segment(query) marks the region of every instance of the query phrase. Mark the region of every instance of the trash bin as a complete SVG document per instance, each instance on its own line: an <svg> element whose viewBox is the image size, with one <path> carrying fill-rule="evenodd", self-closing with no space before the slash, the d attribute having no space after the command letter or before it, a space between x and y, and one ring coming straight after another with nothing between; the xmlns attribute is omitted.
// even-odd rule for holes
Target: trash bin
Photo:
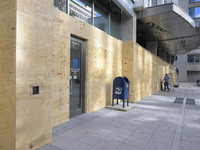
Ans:
<svg viewBox="0 0 200 150"><path fill-rule="evenodd" d="M114 99L117 99L117 105L118 103L119 98L121 100L123 100L123 109L125 106L125 100L127 100L127 106L129 106L129 81L127 77L116 77L113 82L113 93L112 106L114 106Z"/></svg>

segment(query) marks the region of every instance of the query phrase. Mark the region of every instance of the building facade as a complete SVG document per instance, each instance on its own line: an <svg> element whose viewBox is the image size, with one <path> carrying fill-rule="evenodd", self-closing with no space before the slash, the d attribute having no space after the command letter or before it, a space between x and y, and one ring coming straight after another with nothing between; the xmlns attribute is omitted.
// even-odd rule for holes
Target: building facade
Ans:
<svg viewBox="0 0 200 150"><path fill-rule="evenodd" d="M195 82L200 79L200 68L199 59L200 49L195 49L190 52L184 54L178 55L177 54L177 58L175 62L175 67L178 68L179 72L179 81L182 82ZM200 16L200 1L198 0L187 0L183 1L180 1L180 4L183 9L193 18L196 24L197 28L197 30L199 30Z"/></svg>
<svg viewBox="0 0 200 150"><path fill-rule="evenodd" d="M178 52L187 52L198 46L196 36L198 32L195 25L195 21L178 5L178 1L170 0L159 0L155 1L151 0L137 0L133 1L127 0L8 0L0 3L0 82L0 111L0 149L7 150L17 150L36 149L49 143L52 139L52 127L56 126L67 121L75 115L83 113L90 113L103 108L107 105L111 104L113 79L118 76L127 76L130 82L130 102L136 102L160 90L160 82L166 73L171 73L175 74L173 63L174 57Z"/></svg>
<svg viewBox="0 0 200 150"><path fill-rule="evenodd" d="M180 55L177 55L177 60L175 62L175 67L178 68L179 72L179 81L182 82L195 82L200 79L200 65L199 61L200 57L200 51L199 49L195 49L188 53Z"/></svg>

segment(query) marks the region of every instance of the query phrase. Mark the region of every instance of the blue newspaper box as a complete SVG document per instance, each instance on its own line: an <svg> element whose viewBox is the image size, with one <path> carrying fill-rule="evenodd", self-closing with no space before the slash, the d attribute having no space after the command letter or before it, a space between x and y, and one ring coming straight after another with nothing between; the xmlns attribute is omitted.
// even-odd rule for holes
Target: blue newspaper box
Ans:
<svg viewBox="0 0 200 150"><path fill-rule="evenodd" d="M112 106L114 106L114 99L117 99L117 105L118 103L119 98L121 100L123 100L123 109L125 106L125 100L127 100L127 106L129 106L129 82L128 78L124 77L116 77L113 82L113 93Z"/></svg>

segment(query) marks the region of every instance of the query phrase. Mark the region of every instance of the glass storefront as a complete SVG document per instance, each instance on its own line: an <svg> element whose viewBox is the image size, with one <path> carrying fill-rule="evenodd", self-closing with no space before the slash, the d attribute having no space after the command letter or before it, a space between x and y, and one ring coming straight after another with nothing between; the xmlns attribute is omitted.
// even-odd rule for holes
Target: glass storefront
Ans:
<svg viewBox="0 0 200 150"><path fill-rule="evenodd" d="M61 11L66 12L67 12L67 0L54 0L54 6Z"/></svg>
<svg viewBox="0 0 200 150"><path fill-rule="evenodd" d="M110 31L110 35L118 39L120 39L121 35L121 20L120 19L113 16L111 16L111 20L110 25L111 23L110 27L111 25Z"/></svg>
<svg viewBox="0 0 200 150"><path fill-rule="evenodd" d="M189 3L196 2L200 2L200 0L189 0Z"/></svg>
<svg viewBox="0 0 200 150"><path fill-rule="evenodd" d="M200 7L192 7L194 8L189 8L189 15L193 18L199 18L200 16Z"/></svg>
<svg viewBox="0 0 200 150"><path fill-rule="evenodd" d="M107 33L109 33L109 25L108 27L109 21L109 14L96 4L94 6L94 26L102 30Z"/></svg>
<svg viewBox="0 0 200 150"><path fill-rule="evenodd" d="M86 22L90 24L92 23L91 20L92 16L91 12L92 14L92 7L91 9L92 3L91 1L83 0L75 0L77 1L70 0L69 3L69 15L78 19L82 21Z"/></svg>
<svg viewBox="0 0 200 150"><path fill-rule="evenodd" d="M199 63L200 59L200 55L188 55L188 63Z"/></svg>
<svg viewBox="0 0 200 150"><path fill-rule="evenodd" d="M121 11L115 3L110 0L93 0L95 1L89 0L54 0L54 6L60 10L64 12L69 14L69 15L87 23L93 25L103 31L118 39L121 39Z"/></svg>

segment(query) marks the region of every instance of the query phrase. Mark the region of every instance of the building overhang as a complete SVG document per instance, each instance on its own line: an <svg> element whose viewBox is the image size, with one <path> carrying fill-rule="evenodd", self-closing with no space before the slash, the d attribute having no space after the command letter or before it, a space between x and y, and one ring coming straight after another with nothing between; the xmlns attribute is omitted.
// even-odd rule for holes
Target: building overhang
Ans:
<svg viewBox="0 0 200 150"><path fill-rule="evenodd" d="M113 0L113 1L126 15L130 17L133 17L134 12L133 9L133 3L129 0Z"/></svg>
<svg viewBox="0 0 200 150"><path fill-rule="evenodd" d="M168 51L172 55L189 52L191 50L199 47L199 41L198 32L196 28L195 27L195 21L183 10L180 7L173 3L169 3L169 4L160 5L152 7L149 7L144 10L137 13L137 20L138 18L140 23L138 26L138 33L142 34L144 32L145 36L151 38L146 40L151 40L152 35L154 37L153 38L157 40L158 44L158 50L164 50Z"/></svg>

